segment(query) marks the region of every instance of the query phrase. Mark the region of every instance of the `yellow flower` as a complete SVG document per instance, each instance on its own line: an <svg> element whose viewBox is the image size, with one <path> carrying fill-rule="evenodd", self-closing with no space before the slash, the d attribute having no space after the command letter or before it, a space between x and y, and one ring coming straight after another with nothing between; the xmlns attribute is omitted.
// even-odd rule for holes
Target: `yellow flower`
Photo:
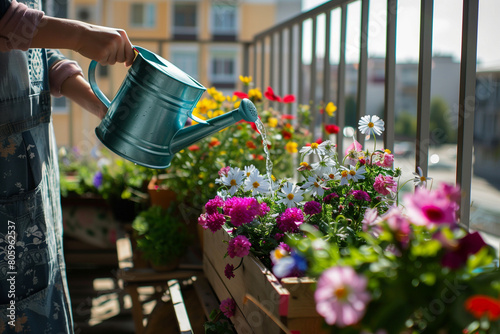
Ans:
<svg viewBox="0 0 500 334"><path fill-rule="evenodd" d="M240 81L244 83L245 85L249 85L252 81L252 77L250 76L244 76L240 75L239 77Z"/></svg>
<svg viewBox="0 0 500 334"><path fill-rule="evenodd" d="M289 141L291 142L287 142L287 144L285 146L286 151L290 153L297 153L298 151L297 146L298 148L298 144L295 142Z"/></svg>
<svg viewBox="0 0 500 334"><path fill-rule="evenodd" d="M255 89L250 89L248 93L249 99L256 101L258 101L262 100L262 95L261 91L257 88L253 88Z"/></svg>
<svg viewBox="0 0 500 334"><path fill-rule="evenodd" d="M334 113L337 109L337 107L331 102L329 102L326 107L325 110L327 114L331 117L332 117Z"/></svg>
<svg viewBox="0 0 500 334"><path fill-rule="evenodd" d="M391 154L391 151L389 149L385 149L384 152L388 154Z"/></svg>
<svg viewBox="0 0 500 334"><path fill-rule="evenodd" d="M208 187L209 185L209 188L214 188L215 186L215 184L213 183L209 183Z"/></svg>
<svg viewBox="0 0 500 334"><path fill-rule="evenodd" d="M236 109L239 108L239 107L241 103L241 101L236 101L233 106L235 110Z"/></svg>
<svg viewBox="0 0 500 334"><path fill-rule="evenodd" d="M269 127L275 128L278 124L278 119L274 117L270 117L268 120L268 123Z"/></svg>
<svg viewBox="0 0 500 334"><path fill-rule="evenodd" d="M276 178L274 175L271 175L271 178L273 182L276 182L277 179Z"/></svg>

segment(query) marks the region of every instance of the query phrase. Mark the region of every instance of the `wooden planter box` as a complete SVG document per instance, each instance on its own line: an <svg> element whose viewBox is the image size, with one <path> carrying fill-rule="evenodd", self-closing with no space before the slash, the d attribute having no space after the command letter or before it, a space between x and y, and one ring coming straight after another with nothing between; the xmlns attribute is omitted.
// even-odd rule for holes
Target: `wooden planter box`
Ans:
<svg viewBox="0 0 500 334"><path fill-rule="evenodd" d="M327 333L322 327L324 320L315 310L314 293L312 286L313 280L306 278L285 278L280 281L255 257L251 255L245 257L242 266L235 271L235 277L229 280L224 276L224 269L227 263L233 264L235 268L240 263L240 258L224 258L227 244L222 241L229 241L230 237L224 229L214 233L209 230L204 230L204 255L203 262L205 274L220 301L230 297L236 301L237 307L235 316L231 319L238 333L255 333L270 334L283 332L277 324L263 311L256 304L249 300L244 300L247 294L258 300L264 307L284 324L293 334L320 333Z"/></svg>

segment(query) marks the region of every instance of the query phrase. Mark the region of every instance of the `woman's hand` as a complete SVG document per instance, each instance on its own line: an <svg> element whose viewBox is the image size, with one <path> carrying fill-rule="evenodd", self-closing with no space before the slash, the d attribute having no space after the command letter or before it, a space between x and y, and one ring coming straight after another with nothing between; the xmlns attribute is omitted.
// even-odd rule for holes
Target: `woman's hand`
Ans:
<svg viewBox="0 0 500 334"><path fill-rule="evenodd" d="M98 119L103 119L107 112L107 108L94 94L89 84L82 75L77 74L70 77L64 81L61 87L61 94L72 100L86 110L100 118Z"/></svg>

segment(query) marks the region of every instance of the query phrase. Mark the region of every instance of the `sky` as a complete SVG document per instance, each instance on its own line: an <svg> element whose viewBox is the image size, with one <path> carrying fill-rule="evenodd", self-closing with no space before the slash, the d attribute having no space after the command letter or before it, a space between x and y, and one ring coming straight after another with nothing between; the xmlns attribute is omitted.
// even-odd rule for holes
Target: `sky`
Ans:
<svg viewBox="0 0 500 334"><path fill-rule="evenodd" d="M461 42L462 0L434 0L433 54L452 55L458 62L460 58ZM479 66L485 68L495 67L500 68L500 0L480 0L479 9L478 44L478 50L477 55ZM398 61L418 60L419 42L420 1L412 0L398 0L398 17L396 51ZM386 0L371 0L369 15L369 38L368 51L370 56L383 56L385 52L385 44ZM346 54L347 60L355 61L359 53L360 0L348 5L348 24ZM325 0L303 0L303 10L311 9L325 2ZM339 45L338 30L332 32L332 47ZM341 13L337 10L332 13L332 22L339 22ZM324 38L324 33L318 28L318 39ZM338 55L332 51L332 61L338 60ZM320 56L325 51L318 45L317 51ZM304 26L305 32L310 31L310 26ZM318 27L324 19L318 18Z"/></svg>

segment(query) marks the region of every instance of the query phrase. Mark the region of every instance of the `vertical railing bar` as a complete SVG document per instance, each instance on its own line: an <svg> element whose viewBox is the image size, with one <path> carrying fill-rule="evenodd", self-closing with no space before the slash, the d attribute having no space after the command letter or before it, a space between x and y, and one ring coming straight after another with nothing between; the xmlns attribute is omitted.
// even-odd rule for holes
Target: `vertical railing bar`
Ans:
<svg viewBox="0 0 500 334"><path fill-rule="evenodd" d="M360 51L358 71L358 78L357 101L357 121L366 114L367 85L367 74L368 52L368 27L369 5L369 0L362 0L361 7L362 5L361 16ZM364 145L364 135L358 133L357 139L361 145Z"/></svg>
<svg viewBox="0 0 500 334"><path fill-rule="evenodd" d="M428 170L428 155L430 140L429 131L430 133L430 110L431 88L432 52L433 9L433 0L421 0L420 41L420 47L418 73L417 117L416 157L416 167L420 167L424 176L427 176Z"/></svg>
<svg viewBox="0 0 500 334"><path fill-rule="evenodd" d="M458 127L457 150L457 169L456 182L461 188L462 193L460 209L460 223L468 229L470 226L470 216L471 194L472 174L473 142L475 102L476 69L477 51L478 13L479 0L463 0L462 42L460 76L459 110Z"/></svg>
<svg viewBox="0 0 500 334"><path fill-rule="evenodd" d="M260 86L261 90L264 90L265 80L265 52L266 54L265 46L265 42L266 38L264 37L261 42L261 64L260 71L261 69Z"/></svg>
<svg viewBox="0 0 500 334"><path fill-rule="evenodd" d="M343 140L344 138L342 130L345 126L345 79L346 45L347 23L347 4L342 4L341 9L340 42L339 59L337 85L337 105L338 109L336 116L336 122L341 130L337 136L337 151L339 156L343 156L344 151L343 146Z"/></svg>
<svg viewBox="0 0 500 334"><path fill-rule="evenodd" d="M289 47L288 64L288 91L291 95L293 90L294 75L295 75L293 63L294 63L294 56L293 58L294 52L294 47L293 49L294 43L293 44L294 38L293 39L294 34L294 28L292 24L289 29L289 42L288 49ZM292 114L292 103L288 104L288 114ZM298 101L298 97L297 95L297 99Z"/></svg>
<svg viewBox="0 0 500 334"><path fill-rule="evenodd" d="M299 68L298 75L298 82L297 80L298 86L298 99L299 103L303 104L307 104L304 100L304 80L303 57L303 22L301 22L298 26L298 54L297 52L298 57L298 61L297 63Z"/></svg>
<svg viewBox="0 0 500 334"><path fill-rule="evenodd" d="M328 10L325 14L325 50L323 72L323 99L322 104L324 109L330 100L330 90L331 82L330 78L331 72L330 56L331 32L331 10ZM323 116L321 130L323 134L323 138L327 139L327 134L325 130L325 126L328 120L328 116L326 112L323 112Z"/></svg>
<svg viewBox="0 0 500 334"><path fill-rule="evenodd" d="M284 77L283 79L284 73L284 69L285 65L283 56L284 50L283 52L284 46L284 29L279 32L278 38L278 42L277 44L279 49L278 50L278 57L279 61L278 68L279 66L278 75L278 91L281 96L285 94L283 85Z"/></svg>
<svg viewBox="0 0 500 334"><path fill-rule="evenodd" d="M269 63L269 79L268 86L272 87L274 90L275 86L274 83L276 67L275 69L275 33L270 34L270 42ZM276 106L276 102L270 101L269 105L274 108ZM262 87L263 90L266 90L266 87Z"/></svg>
<svg viewBox="0 0 500 334"><path fill-rule="evenodd" d="M396 56L396 38L397 16L397 10L398 4L397 0L387 0L387 26L385 72L385 80L384 103L385 108L384 113L385 128L384 137L384 147L392 151L394 150L394 141L395 131L394 127L395 121L395 78Z"/></svg>
<svg viewBox="0 0 500 334"><path fill-rule="evenodd" d="M252 79L256 81L253 81L254 85L258 84L257 83L257 59L258 55L257 50L257 40L254 39L253 44L253 69L252 73L253 77Z"/></svg>
<svg viewBox="0 0 500 334"><path fill-rule="evenodd" d="M316 125L318 119L317 115L316 91L316 67L317 61L316 57L317 51L317 16L312 18L312 29L311 54L310 77L310 85L309 102L311 110L311 120L310 129L312 136L312 141L316 140Z"/></svg>
<svg viewBox="0 0 500 334"><path fill-rule="evenodd" d="M250 63L250 43L244 43L243 46L243 64L242 75L247 76L251 75L250 74ZM249 87L245 86L243 88L244 91L247 91Z"/></svg>

